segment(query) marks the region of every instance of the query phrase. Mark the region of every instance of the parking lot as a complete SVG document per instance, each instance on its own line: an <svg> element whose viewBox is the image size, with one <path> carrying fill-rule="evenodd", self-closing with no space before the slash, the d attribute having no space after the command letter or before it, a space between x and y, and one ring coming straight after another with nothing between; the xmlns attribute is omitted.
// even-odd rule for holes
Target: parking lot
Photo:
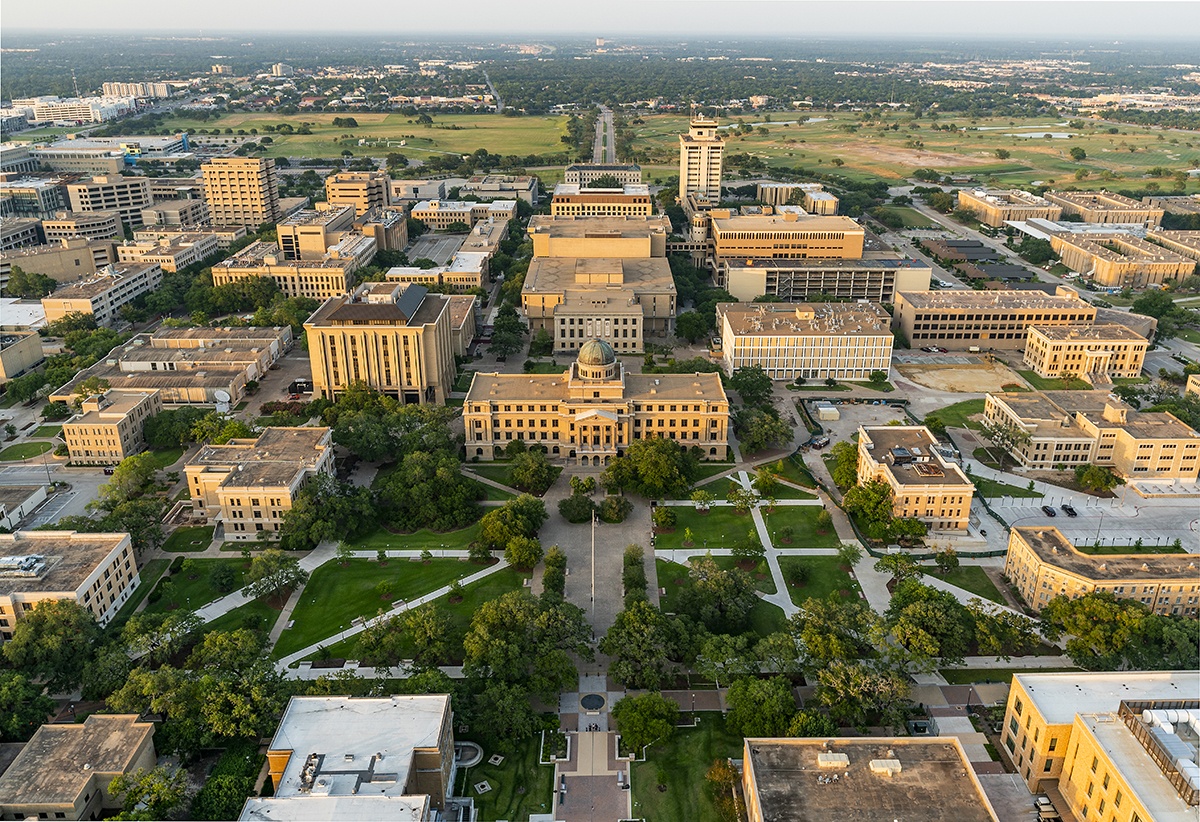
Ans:
<svg viewBox="0 0 1200 822"><path fill-rule="evenodd" d="M1012 526L1055 526L1074 544L1132 545L1141 538L1144 545L1168 544L1179 538L1184 549L1191 553L1200 553L1200 507L1193 498L1180 501L1144 499L1131 492L1109 499L1101 499L1060 489L1056 494L1053 489L1043 498L1007 498L989 500L993 508ZM1072 505L1079 515L1071 518L1061 510L1064 503ZM1043 504L1053 507L1057 515L1050 517L1041 508Z"/></svg>
<svg viewBox="0 0 1200 822"><path fill-rule="evenodd" d="M409 248L406 253L410 261L424 258L429 259L438 264L446 264L461 247L467 235L457 234L450 235L442 234L426 234L417 239Z"/></svg>

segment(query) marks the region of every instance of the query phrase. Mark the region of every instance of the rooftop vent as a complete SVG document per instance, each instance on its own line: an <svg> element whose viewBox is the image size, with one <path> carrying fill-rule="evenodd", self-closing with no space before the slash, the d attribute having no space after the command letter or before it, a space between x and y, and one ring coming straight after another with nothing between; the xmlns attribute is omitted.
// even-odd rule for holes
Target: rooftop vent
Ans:
<svg viewBox="0 0 1200 822"><path fill-rule="evenodd" d="M900 761L896 759L876 759L870 761L869 766L872 773L883 776L891 777L897 775L903 770Z"/></svg>

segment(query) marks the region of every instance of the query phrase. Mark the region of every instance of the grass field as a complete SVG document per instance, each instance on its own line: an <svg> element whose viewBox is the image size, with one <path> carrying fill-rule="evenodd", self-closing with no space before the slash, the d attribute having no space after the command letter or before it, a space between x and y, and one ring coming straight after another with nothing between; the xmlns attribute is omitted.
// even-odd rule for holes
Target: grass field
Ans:
<svg viewBox="0 0 1200 822"><path fill-rule="evenodd" d="M234 582L231 591L238 590L243 584L248 565L241 557L234 559L213 559L201 558L186 561L194 564L195 570L190 573L182 570L160 583L159 590L163 594L157 602L148 603L145 610L151 612L163 612L180 608L195 610L225 595L211 585L210 578L213 570L220 565L226 565L234 569Z"/></svg>
<svg viewBox="0 0 1200 822"><path fill-rule="evenodd" d="M538 759L541 736L536 735L516 743L512 750L504 751L505 759L499 766L489 765L487 760L494 751L484 747L484 760L477 765L459 771L457 796L472 796L479 819L494 820L502 819L517 820L528 819L531 814L550 813L552 805L554 766L538 764ZM472 785L487 780L492 790L482 794L476 793Z"/></svg>
<svg viewBox="0 0 1200 822"><path fill-rule="evenodd" d="M816 481L798 456L794 455L783 460L770 464L771 469L782 478L807 488L816 488Z"/></svg>
<svg viewBox="0 0 1200 822"><path fill-rule="evenodd" d="M658 822L721 822L704 776L715 761L741 757L743 752L743 738L728 731L722 714L705 712L698 715L698 724L693 728L679 728L667 742L649 747L645 762L634 763L631 767L633 817ZM665 791L658 790L659 783L667 786Z"/></svg>
<svg viewBox="0 0 1200 822"><path fill-rule="evenodd" d="M51 438L60 435L62 431L62 425L44 425L37 428L31 436L39 438Z"/></svg>
<svg viewBox="0 0 1200 822"><path fill-rule="evenodd" d="M837 548L841 543L832 525L826 532L819 532L816 523L818 514L823 509L819 506L777 506L774 511L764 514L767 528L776 547L799 548ZM789 526L794 529L795 535L790 543L780 542L779 530Z"/></svg>
<svg viewBox="0 0 1200 822"><path fill-rule="evenodd" d="M107 627L112 631L118 631L136 610L169 566L170 560L163 558L149 560L139 571L139 586L129 600L121 608Z"/></svg>
<svg viewBox="0 0 1200 822"><path fill-rule="evenodd" d="M674 613L675 596L682 590L691 585L688 566L656 558L655 564L658 586L668 592L660 596L660 608L664 613ZM755 604L750 613L749 624L750 630L763 637L785 628L787 620L782 610L776 606L761 600ZM722 560L728 560L723 567L731 567L733 558L728 558L716 558L720 565Z"/></svg>
<svg viewBox="0 0 1200 822"><path fill-rule="evenodd" d="M926 418L932 417L940 420L948 427L963 427L972 428L977 430L981 427L979 423L968 420L968 417L983 413L985 403L985 399L972 399L953 404L929 413Z"/></svg>
<svg viewBox="0 0 1200 822"><path fill-rule="evenodd" d="M887 206L882 208L887 214L895 216L902 220L904 228L927 228L937 226L934 222L916 210L911 208L900 206Z"/></svg>
<svg viewBox="0 0 1200 822"><path fill-rule="evenodd" d="M148 452L153 459L159 469L164 469L172 465L180 459L184 452L184 448L180 446L152 450Z"/></svg>
<svg viewBox="0 0 1200 822"><path fill-rule="evenodd" d="M212 541L215 530L214 526L181 527L171 534L163 544L162 549L168 552L201 552L208 548Z"/></svg>
<svg viewBox="0 0 1200 822"><path fill-rule="evenodd" d="M1200 331L1190 328L1181 328L1175 333L1178 337L1194 344L1200 344Z"/></svg>
<svg viewBox="0 0 1200 822"><path fill-rule="evenodd" d="M356 543L356 547L365 550L415 550L420 551L428 549L435 552L441 549L466 550L471 542L478 537L478 523L464 529L443 533L438 533L427 530L418 531L411 534L396 534L381 528L363 538Z"/></svg>
<svg viewBox="0 0 1200 822"><path fill-rule="evenodd" d="M231 631L246 627L264 631L269 631L274 625L279 616L280 611L272 607L263 599L257 599L240 606L205 624L202 629L204 633L216 631Z"/></svg>
<svg viewBox="0 0 1200 822"><path fill-rule="evenodd" d="M1077 377L1072 376L1066 379L1041 377L1031 370L1022 370L1018 372L1025 381L1034 389L1043 391L1052 390L1092 390L1091 384Z"/></svg>
<svg viewBox="0 0 1200 822"><path fill-rule="evenodd" d="M1017 498L1039 498L1043 496L1041 493L999 481L974 476L973 480L976 487L981 496L990 499L1007 496Z"/></svg>
<svg viewBox="0 0 1200 822"><path fill-rule="evenodd" d="M836 557L811 557L781 556L778 560L792 600L795 604L800 605L808 598L826 599L831 594L840 594L844 591L850 596L857 596L860 589L858 584L842 567L841 561ZM801 567L806 568L808 572L807 581L802 585L792 585L790 581L795 570Z"/></svg>
<svg viewBox="0 0 1200 822"><path fill-rule="evenodd" d="M656 537L656 547L660 550L669 550L685 548L696 548L701 553L710 548L732 548L736 542L746 537L747 532L754 529L753 518L748 514L737 514L730 506L713 506L707 514L698 512L691 506L674 507L677 518L675 530L670 533L661 534ZM692 529L694 546L683 546L684 535L687 528Z"/></svg>
<svg viewBox="0 0 1200 822"><path fill-rule="evenodd" d="M985 599L1001 604L1005 604L1004 598L982 568L978 566L961 566L944 575L936 571L930 572L930 577L939 579L947 583L971 592Z"/></svg>
<svg viewBox="0 0 1200 822"><path fill-rule="evenodd" d="M0 462L17 461L31 458L42 454L50 450L54 447L53 443L44 441L33 441L13 444L0 451Z"/></svg>
<svg viewBox="0 0 1200 822"><path fill-rule="evenodd" d="M511 475L511 465L504 463L495 464L474 463L467 466L468 470L511 488L515 488ZM552 466L555 480L562 472L563 468L559 466Z"/></svg>

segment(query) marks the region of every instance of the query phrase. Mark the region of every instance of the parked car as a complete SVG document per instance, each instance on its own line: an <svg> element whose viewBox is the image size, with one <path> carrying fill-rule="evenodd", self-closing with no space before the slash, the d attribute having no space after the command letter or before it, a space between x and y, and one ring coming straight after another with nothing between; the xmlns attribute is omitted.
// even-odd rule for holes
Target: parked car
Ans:
<svg viewBox="0 0 1200 822"><path fill-rule="evenodd" d="M1071 505L1067 504L1063 504L1061 507L1062 511L1069 517L1077 517L1077 511Z"/></svg>
<svg viewBox="0 0 1200 822"><path fill-rule="evenodd" d="M1054 508L1048 505L1042 505L1041 510L1049 517L1056 517L1056 512Z"/></svg>
<svg viewBox="0 0 1200 822"><path fill-rule="evenodd" d="M920 348L922 352L934 353L937 351L936 347L928 346Z"/></svg>
<svg viewBox="0 0 1200 822"><path fill-rule="evenodd" d="M110 476L115 474L115 468L110 466L103 469L103 473Z"/></svg>

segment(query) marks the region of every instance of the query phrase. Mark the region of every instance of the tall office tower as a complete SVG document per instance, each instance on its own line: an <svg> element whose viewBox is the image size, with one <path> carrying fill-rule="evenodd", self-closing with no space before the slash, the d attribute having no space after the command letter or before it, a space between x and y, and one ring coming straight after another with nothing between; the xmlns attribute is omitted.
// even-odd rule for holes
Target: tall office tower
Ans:
<svg viewBox="0 0 1200 822"><path fill-rule="evenodd" d="M210 217L214 225L241 225L256 227L266 223L276 223L281 217L277 176L274 159L219 157L201 165L204 181L205 199L209 207Z"/></svg>
<svg viewBox="0 0 1200 822"><path fill-rule="evenodd" d="M686 210L689 198L697 195L715 202L719 200L723 161L724 141L718 134L716 121L702 117L695 117L691 120L689 133L680 137L680 199Z"/></svg>

